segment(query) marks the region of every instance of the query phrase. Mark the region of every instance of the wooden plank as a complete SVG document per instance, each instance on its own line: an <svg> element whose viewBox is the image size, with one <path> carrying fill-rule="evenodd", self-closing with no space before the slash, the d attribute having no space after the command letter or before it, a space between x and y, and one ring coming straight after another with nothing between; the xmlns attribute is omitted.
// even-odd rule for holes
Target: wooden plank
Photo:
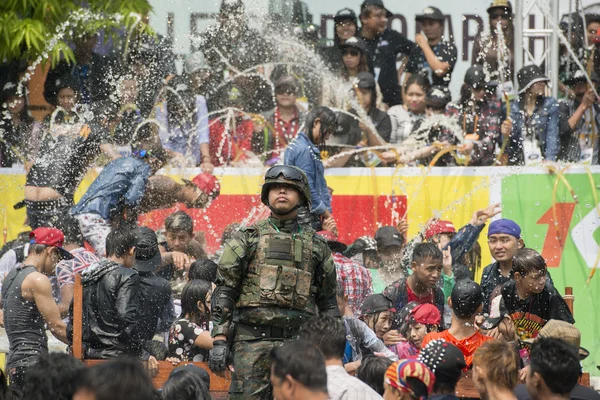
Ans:
<svg viewBox="0 0 600 400"><path fill-rule="evenodd" d="M80 274L75 274L75 279L73 303L73 356L79 360L83 360L82 331L82 319L83 297L83 288Z"/></svg>
<svg viewBox="0 0 600 400"><path fill-rule="evenodd" d="M207 371L210 377L210 391L218 393L221 392L227 393L231 380L231 374L228 370L221 373L216 373L210 370L207 363L202 362L186 363L181 363L175 366L169 362L165 361L158 361L159 366L158 373L153 379L153 383L156 388L161 388L168 378L172 370L183 365L193 364ZM83 361L86 366L93 366L107 361L109 360L92 360L88 359Z"/></svg>
<svg viewBox="0 0 600 400"><path fill-rule="evenodd" d="M574 311L574 303L573 288L571 287L565 287L565 294L563 298L569 309L571 313L572 315Z"/></svg>

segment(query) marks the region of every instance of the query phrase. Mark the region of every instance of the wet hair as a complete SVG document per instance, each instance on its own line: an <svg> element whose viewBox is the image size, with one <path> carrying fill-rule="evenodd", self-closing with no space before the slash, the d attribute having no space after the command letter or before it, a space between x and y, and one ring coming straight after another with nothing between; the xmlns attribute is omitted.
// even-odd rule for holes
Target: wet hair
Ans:
<svg viewBox="0 0 600 400"><path fill-rule="evenodd" d="M520 358L514 346L506 342L498 340L494 340L486 342L476 349L473 359L473 365L481 368L485 370L485 375L488 381L492 382L500 388L512 391L516 387L518 380Z"/></svg>
<svg viewBox="0 0 600 400"><path fill-rule="evenodd" d="M573 346L560 339L554 338L541 338L532 345L531 352L530 377L535 373L540 374L549 390L554 394L564 395L571 392L579 380L581 368L578 350Z"/></svg>
<svg viewBox="0 0 600 400"><path fill-rule="evenodd" d="M131 249L135 247L136 243L136 236L132 230L124 227L117 228L113 228L109 233L106 238L106 253L107 257L112 256L118 257L122 257L128 253Z"/></svg>
<svg viewBox="0 0 600 400"><path fill-rule="evenodd" d="M362 19L366 19L370 18L373 11L377 9L379 9L383 8L377 5L370 5L361 9L360 15L359 18L361 19L361 23L362 23Z"/></svg>
<svg viewBox="0 0 600 400"><path fill-rule="evenodd" d="M279 347L272 349L270 355L272 370L272 375L283 380L288 375L311 391L315 391L327 393L327 377L325 365L325 359L322 352L316 347L310 343L304 340L296 340L298 341L288 342Z"/></svg>
<svg viewBox="0 0 600 400"><path fill-rule="evenodd" d="M21 392L16 389L8 386L8 384L5 373L0 368L0 400L21 400Z"/></svg>
<svg viewBox="0 0 600 400"><path fill-rule="evenodd" d="M423 399L428 397L428 391L427 387L424 382L417 378L413 377L407 377L406 381L409 387L414 393L413 399Z"/></svg>
<svg viewBox="0 0 600 400"><path fill-rule="evenodd" d="M128 358L123 358L115 360L108 360L104 362L82 370L82 373L78 379L77 389L87 391L93 393L96 400L129 400L134 392L136 400L153 400L155 397L152 382L140 361Z"/></svg>
<svg viewBox="0 0 600 400"><path fill-rule="evenodd" d="M329 108L324 106L319 106L314 108L306 115L305 124L305 131L308 137L313 141L312 135L312 131L314 124L317 119L320 119L321 123L321 136L320 141L324 140L323 133L324 131L329 130L335 131L337 123L337 117L336 113Z"/></svg>
<svg viewBox="0 0 600 400"><path fill-rule="evenodd" d="M409 87L414 84L417 84L424 92L426 94L430 91L431 87L431 84L428 78L425 76L417 73L410 76L406 81L404 85L405 85L405 90L408 90Z"/></svg>
<svg viewBox="0 0 600 400"><path fill-rule="evenodd" d="M542 256L536 251L532 249L528 248L522 248L518 250L513 259L512 274L518 273L522 276L525 277L528 273L536 271L542 272L546 272L547 268L546 262Z"/></svg>
<svg viewBox="0 0 600 400"><path fill-rule="evenodd" d="M42 244L32 244L29 248L28 253L30 254L34 254L38 255L44 252L49 246Z"/></svg>
<svg viewBox="0 0 600 400"><path fill-rule="evenodd" d="M35 368L30 369L24 382L23 391L23 398L31 400L43 400L47 399L62 400L70 400L75 392L77 379L80 373L85 367L82 362L67 354L61 353L42 354L38 359Z"/></svg>
<svg viewBox="0 0 600 400"><path fill-rule="evenodd" d="M426 242L424 243L420 243L415 246L412 257L412 261L415 262L418 260L424 260L428 258L435 260L442 260L443 256L442 252L435 243Z"/></svg>
<svg viewBox="0 0 600 400"><path fill-rule="evenodd" d="M191 236L193 233L193 219L188 214L183 211L178 211L168 216L165 220L165 231L183 231L189 233Z"/></svg>
<svg viewBox="0 0 600 400"><path fill-rule="evenodd" d="M328 316L323 316L310 319L300 327L299 337L313 344L323 352L326 360L331 359L342 359L344 354L346 342L346 332L343 323L338 319Z"/></svg>
<svg viewBox="0 0 600 400"><path fill-rule="evenodd" d="M167 400L207 400L212 399L207 388L197 372L182 370L171 376L169 378L165 383L162 390L162 399Z"/></svg>
<svg viewBox="0 0 600 400"><path fill-rule="evenodd" d="M393 363L389 358L385 357L368 356L364 358L356 372L356 377L365 383L383 397L384 389L383 383L385 374L389 366Z"/></svg>
<svg viewBox="0 0 600 400"><path fill-rule="evenodd" d="M190 266L188 273L188 280L203 280L215 283L218 265L213 261L209 259L195 260Z"/></svg>
<svg viewBox="0 0 600 400"><path fill-rule="evenodd" d="M187 315L193 316L196 318L197 324L205 329L208 327L209 311L210 311L206 303L206 298L212 287L211 282L203 280L191 280L184 287L181 294L181 313L179 318L183 318ZM204 314L199 310L197 304L199 302L205 306Z"/></svg>

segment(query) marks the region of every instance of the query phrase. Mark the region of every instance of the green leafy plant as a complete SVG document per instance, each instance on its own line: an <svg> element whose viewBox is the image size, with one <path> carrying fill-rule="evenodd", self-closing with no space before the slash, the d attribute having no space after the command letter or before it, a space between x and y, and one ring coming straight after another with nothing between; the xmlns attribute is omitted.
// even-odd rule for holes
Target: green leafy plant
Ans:
<svg viewBox="0 0 600 400"><path fill-rule="evenodd" d="M104 31L109 37L122 38L123 31L148 34L152 34L150 27L141 20L141 15L147 15L152 9L148 0L0 0L0 62L23 59L33 61L41 57L44 62L49 56L53 65L63 58L71 63L75 60L73 52L66 42L82 35Z"/></svg>

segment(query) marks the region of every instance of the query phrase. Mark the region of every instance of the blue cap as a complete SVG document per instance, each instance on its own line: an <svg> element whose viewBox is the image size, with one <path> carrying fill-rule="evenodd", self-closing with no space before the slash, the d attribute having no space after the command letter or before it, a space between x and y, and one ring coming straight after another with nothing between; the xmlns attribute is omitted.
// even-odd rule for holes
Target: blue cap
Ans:
<svg viewBox="0 0 600 400"><path fill-rule="evenodd" d="M519 225L513 221L508 219L498 219L500 220L493 221L490 225L488 231L488 237L495 234L507 234L515 237L520 240L521 236L521 229Z"/></svg>

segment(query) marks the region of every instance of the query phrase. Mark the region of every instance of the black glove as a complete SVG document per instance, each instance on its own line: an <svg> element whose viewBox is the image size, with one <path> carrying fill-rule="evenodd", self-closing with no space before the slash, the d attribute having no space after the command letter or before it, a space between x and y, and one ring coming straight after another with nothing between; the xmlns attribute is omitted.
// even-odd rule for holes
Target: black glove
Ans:
<svg viewBox="0 0 600 400"><path fill-rule="evenodd" d="M223 340L217 340L213 342L213 348L210 355L209 362L209 367L212 371L217 372L224 371L227 367L227 365L230 360L230 352L227 341Z"/></svg>

